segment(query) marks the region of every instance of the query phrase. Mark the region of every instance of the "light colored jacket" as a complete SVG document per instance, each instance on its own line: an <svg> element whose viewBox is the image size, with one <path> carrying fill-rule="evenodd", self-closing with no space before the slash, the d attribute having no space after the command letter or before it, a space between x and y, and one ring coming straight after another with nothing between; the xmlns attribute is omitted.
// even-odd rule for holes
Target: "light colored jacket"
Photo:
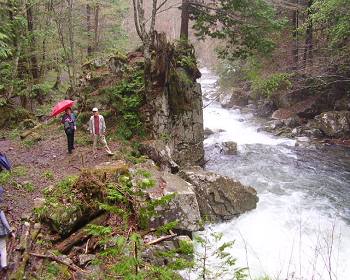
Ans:
<svg viewBox="0 0 350 280"><path fill-rule="evenodd" d="M99 133L100 135L105 133L106 129L105 121L103 116L101 115L99 115ZM95 131L94 116L91 116L90 120L89 121L89 129L90 133L95 134L96 134Z"/></svg>

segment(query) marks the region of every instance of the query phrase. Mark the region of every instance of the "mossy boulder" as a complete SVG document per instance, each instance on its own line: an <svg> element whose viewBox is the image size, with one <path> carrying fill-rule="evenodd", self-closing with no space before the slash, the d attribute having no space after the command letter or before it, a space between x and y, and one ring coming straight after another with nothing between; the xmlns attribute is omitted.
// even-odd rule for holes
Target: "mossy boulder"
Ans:
<svg viewBox="0 0 350 280"><path fill-rule="evenodd" d="M79 176L68 177L59 183L54 187L45 191L45 204L35 211L39 216L40 220L50 226L52 230L64 237L68 235L73 231L85 224L101 213L100 204L106 202L107 198L107 190L109 182L118 180L120 176L128 172L128 167L123 161L118 161L98 166L94 168L87 168L83 170Z"/></svg>
<svg viewBox="0 0 350 280"><path fill-rule="evenodd" d="M30 119L34 120L36 118L35 117L32 113L27 110L20 107L13 108L8 106L0 106L0 116L1 114L0 123L0 128L6 127L7 128L18 124L22 122L21 121Z"/></svg>

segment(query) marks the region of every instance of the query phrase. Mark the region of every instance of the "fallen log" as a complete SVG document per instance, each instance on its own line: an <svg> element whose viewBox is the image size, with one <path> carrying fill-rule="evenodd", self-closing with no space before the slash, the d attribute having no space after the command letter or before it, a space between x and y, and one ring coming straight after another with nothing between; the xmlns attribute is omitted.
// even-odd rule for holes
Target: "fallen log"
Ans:
<svg viewBox="0 0 350 280"><path fill-rule="evenodd" d="M15 266L8 278L10 280L16 280L25 278L26 270L30 258L29 251L35 242L41 229L41 227L34 228L29 222L23 222L19 243L17 247L15 252L11 252L14 256L14 260Z"/></svg>
<svg viewBox="0 0 350 280"><path fill-rule="evenodd" d="M30 129L24 131L20 136L20 137L22 140L26 138L40 128L41 128L41 126L43 125L39 124L34 127Z"/></svg>
<svg viewBox="0 0 350 280"><path fill-rule="evenodd" d="M49 260L56 261L58 263L64 264L72 270L76 272L78 271L81 272L86 272L75 264L70 264L56 256L52 255L46 255L33 252L32 251L29 255L41 258L51 259Z"/></svg>
<svg viewBox="0 0 350 280"><path fill-rule="evenodd" d="M58 244L56 245L56 249L60 252L64 254L68 252L73 246L80 242L84 241L90 237L90 235L87 231L87 228L89 224L94 224L98 225L102 224L105 220L107 216L107 214L103 214L103 215L97 217L80 229L72 234L67 238Z"/></svg>

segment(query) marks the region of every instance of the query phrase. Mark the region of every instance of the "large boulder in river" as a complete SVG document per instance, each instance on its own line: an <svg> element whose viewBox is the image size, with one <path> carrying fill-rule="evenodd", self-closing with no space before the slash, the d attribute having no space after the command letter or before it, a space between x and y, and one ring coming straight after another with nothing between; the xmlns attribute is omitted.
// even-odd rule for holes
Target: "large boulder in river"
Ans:
<svg viewBox="0 0 350 280"><path fill-rule="evenodd" d="M235 106L244 106L248 105L248 95L247 95L245 90L240 88L236 88L231 92L222 92L219 96L219 102L223 108L231 108Z"/></svg>
<svg viewBox="0 0 350 280"><path fill-rule="evenodd" d="M334 137L341 137L345 136L350 135L350 111L329 111L331 112L326 112L319 115L315 117L315 119L316 123L320 130L321 130L327 135L325 136Z"/></svg>
<svg viewBox="0 0 350 280"><path fill-rule="evenodd" d="M239 182L225 176L223 176L210 172L205 171L199 167L194 167L190 169L180 171L180 176L188 182L192 184L196 196L202 218L207 218L212 222L219 222L229 220L245 212L255 208L258 201L257 193L253 188L244 186Z"/></svg>

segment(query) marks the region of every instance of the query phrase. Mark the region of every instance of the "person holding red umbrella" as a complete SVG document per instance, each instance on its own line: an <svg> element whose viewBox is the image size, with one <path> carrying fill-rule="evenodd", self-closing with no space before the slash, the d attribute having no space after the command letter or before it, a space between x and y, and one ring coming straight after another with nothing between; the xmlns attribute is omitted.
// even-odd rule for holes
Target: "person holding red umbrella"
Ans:
<svg viewBox="0 0 350 280"><path fill-rule="evenodd" d="M74 136L76 128L76 118L74 114L72 112L71 108L67 108L65 111L65 113L62 117L61 123L64 125L64 130L66 134L67 137L68 151L69 154L72 154L72 150L75 149L74 146Z"/></svg>
<svg viewBox="0 0 350 280"><path fill-rule="evenodd" d="M75 102L76 101L68 100L62 100L56 104L52 110L51 117L54 117L58 115L63 112L65 112L61 120L61 122L64 126L64 130L67 136L68 149L68 153L71 154L73 149L74 149L74 135L76 128L76 118L71 109Z"/></svg>

